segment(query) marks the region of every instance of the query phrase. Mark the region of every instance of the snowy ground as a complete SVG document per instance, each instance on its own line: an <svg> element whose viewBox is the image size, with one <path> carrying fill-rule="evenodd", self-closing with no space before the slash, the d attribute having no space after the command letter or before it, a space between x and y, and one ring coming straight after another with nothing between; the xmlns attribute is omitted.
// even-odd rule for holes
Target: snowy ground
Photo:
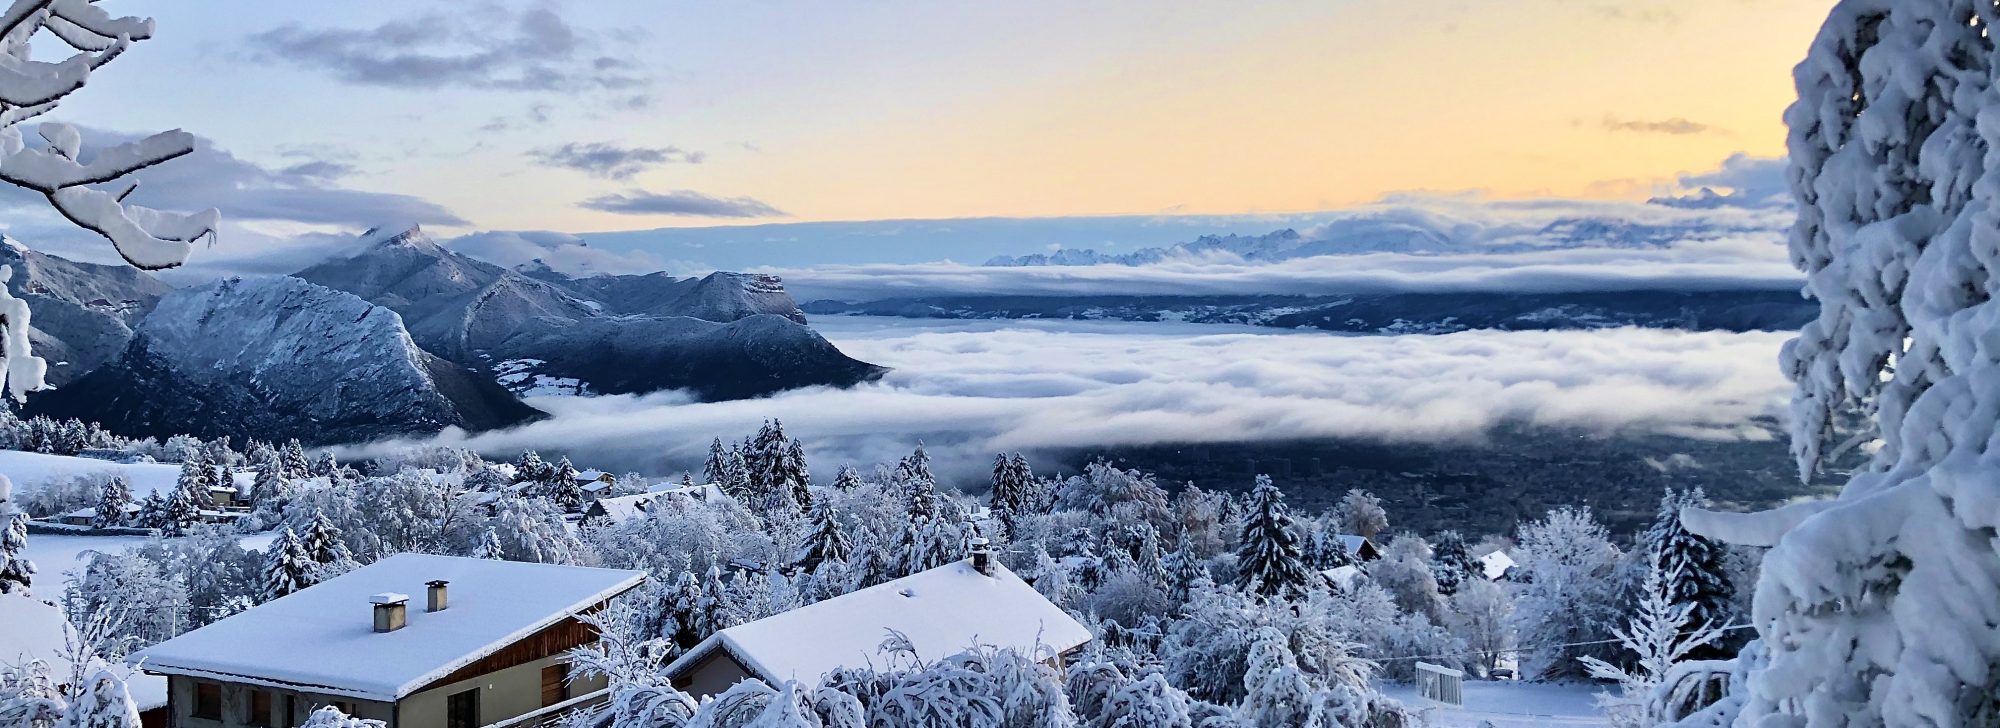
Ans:
<svg viewBox="0 0 2000 728"><path fill-rule="evenodd" d="M1443 728L1475 728L1486 722L1498 728L1525 728L1541 726L1609 726L1608 722L1595 706L1595 696L1603 687L1589 684L1553 684L1466 680L1463 691L1464 706L1446 706L1422 699L1413 684L1391 684L1383 686L1385 693L1401 701L1421 718L1421 725Z"/></svg>
<svg viewBox="0 0 2000 728"><path fill-rule="evenodd" d="M54 590L59 592L68 572L81 570L88 561L88 553L93 551L115 553L150 540L145 536L104 536L58 535L37 533L30 535L23 554L37 565L36 585L38 593ZM261 550L275 538L275 534L265 533L242 537L239 542L244 549Z"/></svg>
<svg viewBox="0 0 2000 728"><path fill-rule="evenodd" d="M0 452L0 474L6 475L20 491L30 490L51 481L78 475L121 471L130 483L135 497L142 498L149 492L168 493L178 479L180 464L170 463L122 464L95 459L6 450ZM247 488L254 480L255 473L248 471L236 472L236 484L239 489Z"/></svg>

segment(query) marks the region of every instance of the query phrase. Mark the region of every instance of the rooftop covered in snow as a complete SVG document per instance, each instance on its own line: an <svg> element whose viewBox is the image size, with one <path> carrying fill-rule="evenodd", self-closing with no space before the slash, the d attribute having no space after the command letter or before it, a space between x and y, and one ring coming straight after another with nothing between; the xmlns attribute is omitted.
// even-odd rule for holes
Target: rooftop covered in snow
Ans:
<svg viewBox="0 0 2000 728"><path fill-rule="evenodd" d="M642 583L643 572L405 553L396 555L140 651L128 659L150 671L302 689L369 700L393 702L464 666ZM408 609L406 627L390 632L374 632L371 598L384 593L423 594L428 581L449 581L449 608L427 613L419 602Z"/></svg>
<svg viewBox="0 0 2000 728"><path fill-rule="evenodd" d="M1002 565L994 564L994 576L981 575L966 559L718 632L667 667L669 678L677 678L701 665L711 653L721 649L751 674L772 683L793 678L809 684L838 667L884 666L889 658L878 650L891 629L906 636L921 661L936 661L980 644L1013 649L1038 658L1053 657L1087 643L1093 636L1083 626Z"/></svg>

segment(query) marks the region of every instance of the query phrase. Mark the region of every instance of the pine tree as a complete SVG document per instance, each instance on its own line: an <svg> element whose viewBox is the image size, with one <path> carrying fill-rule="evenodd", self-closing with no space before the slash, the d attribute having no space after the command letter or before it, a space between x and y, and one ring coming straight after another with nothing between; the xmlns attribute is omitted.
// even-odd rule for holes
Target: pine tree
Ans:
<svg viewBox="0 0 2000 728"><path fill-rule="evenodd" d="M1199 580L1211 578L1205 562L1195 553L1194 546L1185 531L1181 536L1177 549L1167 557L1165 565L1168 573L1167 583L1169 594L1176 603L1181 603L1186 601L1194 584Z"/></svg>
<svg viewBox="0 0 2000 728"><path fill-rule="evenodd" d="M0 474L0 595L16 592L25 592L31 585L33 574L37 571L34 563L23 556L27 540L27 515L12 503L12 483L4 474Z"/></svg>
<svg viewBox="0 0 2000 728"><path fill-rule="evenodd" d="M1257 594L1265 597L1298 593L1308 583L1309 575L1301 559L1301 538L1296 525L1289 515L1281 492L1267 476L1259 475L1251 494L1240 538L1238 587L1245 589L1255 589Z"/></svg>
<svg viewBox="0 0 2000 728"><path fill-rule="evenodd" d="M843 464L838 471L831 487L842 492L849 492L862 485L862 481L857 471L849 465Z"/></svg>
<svg viewBox="0 0 2000 728"><path fill-rule="evenodd" d="M1437 534L1433 544L1432 571L1441 595L1448 597L1454 594L1463 584L1472 579L1484 578L1483 566L1472 554L1462 535L1454 530L1446 530Z"/></svg>
<svg viewBox="0 0 2000 728"><path fill-rule="evenodd" d="M839 521L839 514L830 502L822 500L814 506L812 513L813 530L801 547L794 565L803 572L812 572L823 562L829 560L846 561L852 554L852 547Z"/></svg>
<svg viewBox="0 0 2000 728"><path fill-rule="evenodd" d="M176 486L177 493L196 506L197 510L210 507L209 489L214 479L214 469L210 466L204 453L193 452L183 462Z"/></svg>
<svg viewBox="0 0 2000 728"><path fill-rule="evenodd" d="M353 558L342 537L341 531L322 513L316 513L309 527L300 539L304 555L315 565L314 584L345 571L353 565Z"/></svg>
<svg viewBox="0 0 2000 728"><path fill-rule="evenodd" d="M168 502L160 496L157 491L150 491L139 503L140 509L137 515L136 525L141 528L156 529L167 529L170 521Z"/></svg>
<svg viewBox="0 0 2000 728"><path fill-rule="evenodd" d="M1722 545L1688 531L1681 523L1679 515L1682 508L1702 506L1703 492L1698 488L1680 494L1668 489L1663 495L1656 521L1644 535L1649 557L1661 572L1665 591L1671 604L1690 604L1688 624L1695 627L1722 626L1730 619L1734 595L1726 565L1727 551Z"/></svg>
<svg viewBox="0 0 2000 728"><path fill-rule="evenodd" d="M1033 475L1024 457L1018 452L1011 455L1002 452L995 457L989 506L999 519L1011 529L1016 518L1038 511L1035 501Z"/></svg>
<svg viewBox="0 0 2000 728"><path fill-rule="evenodd" d="M257 502L268 502L280 505L289 497L290 483L284 472L282 465L274 460L270 460L259 466L253 484L252 499Z"/></svg>
<svg viewBox="0 0 2000 728"><path fill-rule="evenodd" d="M723 445L718 437L713 439L709 451L709 456L704 468L704 476L707 482L727 489L728 484L732 481L728 460L728 449Z"/></svg>
<svg viewBox="0 0 2000 728"><path fill-rule="evenodd" d="M529 450L523 452L517 459L515 466L515 474L514 479L516 483L540 482L545 479L544 473L549 468L537 451Z"/></svg>
<svg viewBox="0 0 2000 728"><path fill-rule="evenodd" d="M127 517L127 510L131 505L133 499L129 483L122 474L114 474L105 480L100 490L92 523L94 528L110 528L126 525Z"/></svg>
<svg viewBox="0 0 2000 728"><path fill-rule="evenodd" d="M504 548L496 531L489 526L483 532L481 540L469 556L473 558L496 560L504 560Z"/></svg>
<svg viewBox="0 0 2000 728"><path fill-rule="evenodd" d="M900 481L907 483L921 482L931 487L935 487L935 479L930 468L930 458L924 444L920 441L911 455L899 462L896 473Z"/></svg>
<svg viewBox="0 0 2000 728"><path fill-rule="evenodd" d="M542 483L542 495L554 502L563 509L569 511L580 510L584 500L584 494L578 482L579 473L567 457L562 457L556 465L546 471L546 476Z"/></svg>
<svg viewBox="0 0 2000 728"><path fill-rule="evenodd" d="M788 443L784 458L786 478L792 489L792 496L801 509L811 509L813 499L810 491L811 477L802 443L794 437Z"/></svg>
<svg viewBox="0 0 2000 728"><path fill-rule="evenodd" d="M278 536L266 547L262 570L262 601L269 601L299 591L316 583L317 567L301 540L289 526L281 528Z"/></svg>
<svg viewBox="0 0 2000 728"><path fill-rule="evenodd" d="M311 473L313 477L334 477L339 469L339 464L332 453L323 451L311 466Z"/></svg>
<svg viewBox="0 0 2000 728"><path fill-rule="evenodd" d="M284 469L287 476L296 479L311 478L310 467L302 445L298 439L293 438L286 443L280 454L280 462Z"/></svg>
<svg viewBox="0 0 2000 728"><path fill-rule="evenodd" d="M1642 596L1636 613L1626 628L1614 630L1619 644L1636 655L1638 661L1629 669L1593 656L1578 657L1593 678L1617 681L1621 689L1619 695L1601 694L1599 704L1617 725L1659 726L1669 717L1656 712L1658 705L1652 698L1675 664L1685 660L1696 649L1713 643L1721 636L1720 625L1696 626L1690 620L1693 603L1675 603L1667 589L1673 575L1663 573L1659 563L1650 564L1641 589Z"/></svg>
<svg viewBox="0 0 2000 728"><path fill-rule="evenodd" d="M202 521L202 504L196 500L194 493L201 492L182 486L176 486L166 500L162 513L159 527L169 535L184 535Z"/></svg>

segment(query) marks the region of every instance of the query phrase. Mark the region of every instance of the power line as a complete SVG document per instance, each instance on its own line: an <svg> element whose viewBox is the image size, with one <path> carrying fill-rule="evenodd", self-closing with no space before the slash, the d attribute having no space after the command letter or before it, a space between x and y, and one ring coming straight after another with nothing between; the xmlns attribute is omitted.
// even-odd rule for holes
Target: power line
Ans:
<svg viewBox="0 0 2000 728"><path fill-rule="evenodd" d="M1587 646L1616 643L1624 641L1616 638L1600 640L1552 644L1496 650L1469 650L1464 652L1444 654L1383 657L1367 658L1377 662L1400 660L1433 659L1442 659L1461 656L1467 654L1496 655L1508 652L1518 652L1535 651L1568 647ZM1752 628L1751 624L1739 624L1714 629L1717 633ZM1678 633L1674 636L1685 636L1695 634L1705 630L1697 629Z"/></svg>

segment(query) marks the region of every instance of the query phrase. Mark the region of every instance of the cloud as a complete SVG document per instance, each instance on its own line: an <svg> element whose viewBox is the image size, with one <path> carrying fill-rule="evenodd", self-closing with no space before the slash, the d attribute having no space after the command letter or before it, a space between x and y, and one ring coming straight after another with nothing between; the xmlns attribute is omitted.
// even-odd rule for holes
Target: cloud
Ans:
<svg viewBox="0 0 2000 728"><path fill-rule="evenodd" d="M619 214L746 218L785 216L783 212L761 201L747 197L719 198L688 190L679 190L657 193L641 190L632 190L627 192L602 195L582 201L578 206L583 208Z"/></svg>
<svg viewBox="0 0 2000 728"><path fill-rule="evenodd" d="M1685 173L1677 179L1679 188L1694 191L1690 194L1658 197L1650 201L1655 204L1692 209L1717 209L1727 207L1767 207L1788 205L1791 199L1786 174L1788 163L1785 157L1756 157L1740 152L1727 157L1717 169L1696 173Z"/></svg>
<svg viewBox="0 0 2000 728"><path fill-rule="evenodd" d="M705 160L706 153L686 150L674 146L660 147L624 147L608 143L566 143L559 146L539 148L529 152L529 157L542 166L575 170L597 178L624 180L651 168L671 163L699 164Z"/></svg>
<svg viewBox="0 0 2000 728"><path fill-rule="evenodd" d="M354 166L343 160L304 158L302 150L286 151L286 157L303 159L283 166L265 166L232 154L204 136L195 136L193 153L139 172L109 187L121 190L134 179L139 187L125 200L160 210L221 210L225 220L257 220L338 226L365 226L381 220L412 220L429 224L467 224L465 220L439 204L404 194L351 190L337 184L354 173ZM86 161L108 146L140 139L140 135L82 127ZM7 210L46 210L48 203L41 195L8 186L0 189L0 208ZM57 224L41 232L94 240L92 233Z"/></svg>
<svg viewBox="0 0 2000 728"><path fill-rule="evenodd" d="M467 235L445 242L446 246L459 252L506 267L515 267L538 260L559 272L574 276L645 273L663 270L672 266L645 250L618 253L591 247L579 237L566 233L547 231L486 231Z"/></svg>
<svg viewBox="0 0 2000 728"><path fill-rule="evenodd" d="M637 39L628 33L599 33L573 27L554 9L544 6L517 11L489 3L395 20L370 28L318 28L292 23L247 37L254 59L289 63L304 68L325 71L347 83L405 89L467 88L531 92L629 91L649 84L648 76L620 54Z"/></svg>
<svg viewBox="0 0 2000 728"><path fill-rule="evenodd" d="M892 461L922 438L944 466L972 472L1000 451L1152 444L1334 438L1408 442L1475 440L1502 423L1614 432L1651 432L1724 439L1769 437L1752 419L1779 415L1791 388L1772 362L1787 333L1697 333L1633 329L1580 332L1470 332L1440 336L1340 336L1239 327L1109 322L1008 321L943 322L834 317L815 324L849 355L894 368L882 381L846 390L815 388L744 401L696 403L676 395L536 399L555 418L513 430L478 434L448 433L436 440L509 457L526 448L557 448L596 466L664 474L699 465L711 437L741 438L767 417L778 417L807 444L814 470L827 473L840 464Z"/></svg>
<svg viewBox="0 0 2000 728"><path fill-rule="evenodd" d="M1723 132L1721 130L1709 125L1678 117L1661 120L1629 120L1606 116L1602 122L1602 127L1609 131L1667 134L1672 135L1693 135Z"/></svg>

